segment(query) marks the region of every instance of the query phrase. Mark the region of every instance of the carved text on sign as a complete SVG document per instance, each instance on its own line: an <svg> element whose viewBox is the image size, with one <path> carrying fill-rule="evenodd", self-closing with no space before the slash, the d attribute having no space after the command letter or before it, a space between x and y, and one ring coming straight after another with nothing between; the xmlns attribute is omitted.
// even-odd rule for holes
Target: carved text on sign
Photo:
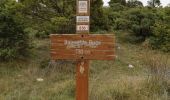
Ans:
<svg viewBox="0 0 170 100"><path fill-rule="evenodd" d="M82 40L74 40L76 41L70 40L65 40L64 42L64 46L65 44L67 48L82 48L83 46L93 48L99 47L97 46L101 45L101 41L97 41L89 40L88 41Z"/></svg>
<svg viewBox="0 0 170 100"><path fill-rule="evenodd" d="M77 49L76 50L76 54L81 55L90 55L91 53L91 51L89 50Z"/></svg>
<svg viewBox="0 0 170 100"><path fill-rule="evenodd" d="M51 56L53 60L64 59L73 59L78 60L76 59L101 60L113 60L115 56L114 53L115 53L114 50L115 43L114 40L115 40L113 35L111 34L75 34L62 34L64 35L56 34L52 34L51 36L50 34L51 42Z"/></svg>
<svg viewBox="0 0 170 100"><path fill-rule="evenodd" d="M77 31L88 31L89 29L89 25L77 25Z"/></svg>

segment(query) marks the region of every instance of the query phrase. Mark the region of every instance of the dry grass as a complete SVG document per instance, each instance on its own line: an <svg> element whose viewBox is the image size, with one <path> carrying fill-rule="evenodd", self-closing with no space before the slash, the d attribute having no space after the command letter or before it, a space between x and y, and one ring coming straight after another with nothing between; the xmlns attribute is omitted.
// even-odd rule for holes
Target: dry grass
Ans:
<svg viewBox="0 0 170 100"><path fill-rule="evenodd" d="M147 54L148 50L144 50L137 46L122 43L117 46L121 48L119 48L116 53L118 57L115 61L92 61L90 68L90 81L89 96L90 100L167 100L170 92L168 86L169 77L168 76L168 72L165 71L165 61L167 61L166 66L167 64L166 71L169 71L168 66L170 61L162 59L162 61L158 60L154 60L150 61L145 58L158 58L160 57L152 57L152 55L156 55L151 53ZM60 61L55 65L48 66L49 58L49 40L39 40L35 42L37 43L36 48L32 50L33 52L32 57L26 60L22 61L17 61L6 63L0 62L0 100L75 100L75 63L71 61ZM156 83L160 83L151 78L152 77L158 74L162 82L162 76L165 83L155 84ZM41 78L45 80L39 83L36 78ZM154 68L156 62L163 62L158 66ZM129 68L128 65L131 64L135 67L133 68ZM166 54L156 53L161 55L161 56ZM146 61L153 62L148 64ZM165 72L167 75L161 74ZM144 56L149 54L149 57ZM148 74L150 78L148 80Z"/></svg>

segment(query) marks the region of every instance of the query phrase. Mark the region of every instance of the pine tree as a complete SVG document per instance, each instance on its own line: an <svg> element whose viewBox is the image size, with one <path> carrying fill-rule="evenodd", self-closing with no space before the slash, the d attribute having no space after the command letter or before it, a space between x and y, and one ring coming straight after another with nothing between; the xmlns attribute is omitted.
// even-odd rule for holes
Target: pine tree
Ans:
<svg viewBox="0 0 170 100"><path fill-rule="evenodd" d="M159 7L161 4L160 0L149 0L148 2L148 6L153 7L157 7L155 6Z"/></svg>
<svg viewBox="0 0 170 100"><path fill-rule="evenodd" d="M110 0L109 5L111 5L115 3L120 3L122 5L126 5L126 0Z"/></svg>
<svg viewBox="0 0 170 100"><path fill-rule="evenodd" d="M105 30L105 25L106 25L104 17L106 16L104 16L103 5L103 1L101 0L91 0L91 27L92 31L103 30L101 29ZM99 17L96 17L97 16Z"/></svg>
<svg viewBox="0 0 170 100"><path fill-rule="evenodd" d="M127 2L127 6L130 7L138 7L143 6L143 3L141 1L135 0L128 0Z"/></svg>

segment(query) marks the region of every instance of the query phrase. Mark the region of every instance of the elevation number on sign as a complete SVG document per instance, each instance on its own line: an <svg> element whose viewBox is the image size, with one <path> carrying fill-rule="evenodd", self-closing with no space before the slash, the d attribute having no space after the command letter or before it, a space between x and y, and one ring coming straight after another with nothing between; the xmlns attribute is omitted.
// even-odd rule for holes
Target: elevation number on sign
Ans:
<svg viewBox="0 0 170 100"><path fill-rule="evenodd" d="M89 31L89 25L77 25L77 31Z"/></svg>

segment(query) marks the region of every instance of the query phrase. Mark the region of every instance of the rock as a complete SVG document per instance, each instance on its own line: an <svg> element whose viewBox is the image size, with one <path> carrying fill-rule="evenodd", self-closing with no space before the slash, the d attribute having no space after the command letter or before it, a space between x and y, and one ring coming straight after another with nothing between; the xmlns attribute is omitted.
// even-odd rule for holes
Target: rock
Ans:
<svg viewBox="0 0 170 100"><path fill-rule="evenodd" d="M130 64L129 65L128 67L130 68L134 68L134 66Z"/></svg>
<svg viewBox="0 0 170 100"><path fill-rule="evenodd" d="M39 82L43 82L45 80L41 78L39 78L35 79Z"/></svg>
<svg viewBox="0 0 170 100"><path fill-rule="evenodd" d="M119 56L115 55L115 58L118 59L118 57Z"/></svg>

